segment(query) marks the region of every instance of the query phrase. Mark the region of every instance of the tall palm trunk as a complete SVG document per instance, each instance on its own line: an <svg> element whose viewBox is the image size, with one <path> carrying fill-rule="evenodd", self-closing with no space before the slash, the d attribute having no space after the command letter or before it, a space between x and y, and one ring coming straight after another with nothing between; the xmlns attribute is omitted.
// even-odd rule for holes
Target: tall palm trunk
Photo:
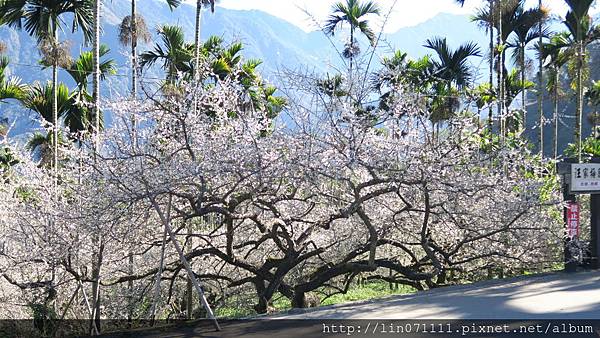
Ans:
<svg viewBox="0 0 600 338"><path fill-rule="evenodd" d="M537 99L539 119L540 128L539 131L539 143L540 155L543 159L544 155L544 125L545 121L543 109L543 97L544 93L543 76L543 57L542 48L543 38L542 34L543 28L543 18L540 19L538 26L539 34L538 41L539 47L538 70L538 86ZM538 8L542 11L543 0L538 0ZM554 153L554 157L556 160L556 143L555 146ZM555 144L556 142L556 137L557 130L555 125Z"/></svg>
<svg viewBox="0 0 600 338"><path fill-rule="evenodd" d="M199 74L200 72L199 68L200 64L200 52L201 48L200 44L201 38L201 30L202 12L203 0L197 0L196 9L195 28L195 55L194 53L195 60L194 81L199 81Z"/></svg>
<svg viewBox="0 0 600 338"><path fill-rule="evenodd" d="M553 142L553 156L555 160L558 158L558 124L559 102L559 94L560 72L560 67L555 66L554 74L555 78L553 80L554 84L553 89L553 121L554 119L553 125L554 129Z"/></svg>
<svg viewBox="0 0 600 338"><path fill-rule="evenodd" d="M93 65L94 69L93 74L93 111L94 119L95 145L95 149L97 152L99 146L100 120L100 111L99 107L100 93L100 68L99 59L100 37L100 10L101 0L95 0L93 12L94 20L93 54Z"/></svg>
<svg viewBox="0 0 600 338"><path fill-rule="evenodd" d="M524 43L520 48L520 75L520 79L522 88L521 92L522 108L522 119L521 124L523 133L527 128L527 109L526 100L527 96L526 94L526 90L524 86L526 80L525 47Z"/></svg>
<svg viewBox="0 0 600 338"><path fill-rule="evenodd" d="M58 99L57 95L58 77L58 69L55 59L52 65L52 109L53 139L52 143L53 151L53 160L52 165L54 176L54 188L56 192L58 185L58 127L59 129L58 120ZM58 30L56 22L53 22L52 32L53 44L57 45L58 39Z"/></svg>
<svg viewBox="0 0 600 338"><path fill-rule="evenodd" d="M489 30L489 46L490 50L489 71L489 76L490 90L493 90L493 84L494 62L494 38L493 25L490 25ZM493 109L492 104L489 104L488 109L488 121L490 136L492 135L493 123ZM493 8L494 4L494 0L490 0L490 8Z"/></svg>
<svg viewBox="0 0 600 338"><path fill-rule="evenodd" d="M578 42L578 52L577 59L578 57L577 78L577 104L575 132L575 141L577 148L578 160L581 161L582 149L582 125L583 103L583 70L585 59L585 52L583 42Z"/></svg>
<svg viewBox="0 0 600 338"><path fill-rule="evenodd" d="M350 26L350 47L353 48L354 46L354 26L352 23ZM350 71L350 77L352 80L353 64L354 58L353 51L354 50L351 50L350 55L350 63L349 67Z"/></svg>
<svg viewBox="0 0 600 338"><path fill-rule="evenodd" d="M93 105L94 127L95 136L94 137L94 160L99 150L100 118L99 102L100 96L99 86L100 82L99 49L100 45L100 10L101 0L95 0L93 11L93 27L94 31L93 42L93 51L92 55L94 71L93 72ZM100 273L103 256L103 250L104 248L98 233L93 235L93 244L94 252L92 256L92 281L93 303L93 315L91 320L96 322L96 328L100 331Z"/></svg>
<svg viewBox="0 0 600 338"><path fill-rule="evenodd" d="M137 100L137 73L138 69L137 62L137 29L136 6L136 0L131 0L131 42L132 70L132 76L131 95L133 100ZM134 305L133 297L134 289L133 280L129 280L127 285L128 289L128 307L127 320L131 323L133 319ZM133 114L131 118L132 130L132 138L133 152L136 148L137 134L137 129L135 116ZM128 255L128 271L129 275L134 275L134 259L133 252L131 249Z"/></svg>
<svg viewBox="0 0 600 338"><path fill-rule="evenodd" d="M502 5L501 0L496 0L498 1L496 5L498 7L494 10L498 23L498 29L496 42L497 44L497 48L496 52L498 53L497 71L498 93L498 114L500 118L500 135L502 141L505 134L505 119L503 105L504 107L503 82L503 70L504 66L503 59L503 52L501 48L503 42L502 36L503 32L502 25Z"/></svg>
<svg viewBox="0 0 600 338"><path fill-rule="evenodd" d="M203 0L197 0L196 5L195 30L195 39L194 68L193 81L196 87L198 86L200 81L200 69L201 35L202 13ZM188 276L186 286L186 297L185 301L186 307L186 318L191 320L193 313L193 282ZM193 247L192 239L193 231L192 223L191 222L187 224L188 237L186 249L188 252L192 251ZM198 106L196 90L194 90L194 112L197 113Z"/></svg>
<svg viewBox="0 0 600 338"><path fill-rule="evenodd" d="M132 30L131 35L131 45L132 67L132 83L131 90L132 98L135 99L137 98L137 83L138 73L137 50L137 29L136 6L136 0L131 0L131 20L132 24L131 29Z"/></svg>

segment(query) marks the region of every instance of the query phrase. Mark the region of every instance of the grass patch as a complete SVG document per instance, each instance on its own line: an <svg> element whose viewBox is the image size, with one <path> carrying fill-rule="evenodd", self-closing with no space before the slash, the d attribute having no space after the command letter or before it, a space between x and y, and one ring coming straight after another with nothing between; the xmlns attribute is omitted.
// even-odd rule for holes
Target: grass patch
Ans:
<svg viewBox="0 0 600 338"><path fill-rule="evenodd" d="M374 299L394 295L399 295L413 293L417 290L408 286L400 285L396 288L390 289L389 284L384 282L376 281L378 282L369 282L361 285L356 284L351 287L346 294L336 294L321 301L321 306L340 304L357 301ZM254 299L248 299L243 302L233 299L231 299L228 305L215 309L215 315L220 318L239 318L252 316L257 314L253 308ZM273 307L279 312L285 311L291 309L291 303L289 299L278 293L273 296Z"/></svg>
<svg viewBox="0 0 600 338"><path fill-rule="evenodd" d="M400 285L395 289L390 289L389 284L384 282L370 282L363 285L357 285L349 289L346 294L337 294L330 297L321 302L322 306L329 305L342 304L348 302L350 302L380 298L393 295L399 295L413 293L417 291L413 288L408 286Z"/></svg>

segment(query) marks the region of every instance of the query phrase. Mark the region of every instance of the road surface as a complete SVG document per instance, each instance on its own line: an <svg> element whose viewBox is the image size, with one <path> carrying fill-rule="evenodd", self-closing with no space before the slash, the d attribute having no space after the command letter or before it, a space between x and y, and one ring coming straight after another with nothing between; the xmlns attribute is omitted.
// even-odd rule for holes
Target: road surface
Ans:
<svg viewBox="0 0 600 338"><path fill-rule="evenodd" d="M391 297L383 300L335 306L319 310L279 317L290 319L415 319L600 319L600 272L583 272L571 274L561 273L545 275L537 277L521 277L506 281L490 281L463 286L456 286L432 290L410 295Z"/></svg>
<svg viewBox="0 0 600 338"><path fill-rule="evenodd" d="M396 296L383 299L332 306L302 311L298 310L276 316L264 317L249 321L222 322L222 332L215 332L208 322L192 323L180 326L151 331L137 331L132 333L106 335L102 337L171 338L191 338L195 337L218 338L222 337L235 338L245 338L282 337L286 338L343 337L349 335L323 335L321 320L330 323L334 320L374 320L397 319L421 320L428 319L445 320L506 319L529 320L557 320L600 319L600 271L569 274L560 273L535 276L529 276L506 280L487 281L470 285L449 287L426 291L410 295ZM440 338L445 336L437 334L430 337ZM498 335L498 337L508 337L512 335Z"/></svg>

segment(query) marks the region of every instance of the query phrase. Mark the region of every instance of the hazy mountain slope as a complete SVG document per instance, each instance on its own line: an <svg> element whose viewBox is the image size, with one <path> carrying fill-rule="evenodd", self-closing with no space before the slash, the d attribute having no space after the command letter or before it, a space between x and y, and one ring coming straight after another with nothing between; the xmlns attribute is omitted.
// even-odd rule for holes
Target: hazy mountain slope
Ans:
<svg viewBox="0 0 600 338"><path fill-rule="evenodd" d="M474 41L480 45L483 53L487 53L489 40L484 30L480 29L476 23L471 22L470 17L466 15L459 15L442 13L424 23L411 27L404 28L395 33L388 35L387 39L394 47L403 51L414 57L420 57L427 54L431 54L431 51L424 47L425 41L430 38L438 36L447 38L449 45L454 48L467 41Z"/></svg>
<svg viewBox="0 0 600 338"><path fill-rule="evenodd" d="M273 76L279 67L295 67L308 64L310 68L324 69L320 60L327 58L328 49L320 48L327 43L327 39L320 33L306 33L294 25L260 11L238 11L219 8L213 15L205 11L201 34L204 39L210 35L220 35L227 41L241 40L245 46L243 53L246 58L258 58L264 61L261 70L266 78L274 80ZM103 23L102 42L111 48L110 58L114 58L118 66L118 75L110 78L102 84L102 91L105 96L112 97L127 95L130 81L129 48L121 46L118 42L118 26L124 16L129 15L130 3L126 0L115 0L104 4L103 13ZM22 78L24 82L47 81L52 76L49 69L44 70L38 65L39 55L34 38L29 37L26 32L14 30L5 26L0 28L0 40L6 43L8 55L11 61L10 72ZM188 41L193 41L195 20L194 7L185 4L171 13L166 4L158 0L138 1L138 10L144 17L154 37L156 37L156 27L161 24L177 24L183 27ZM3 104L0 108L0 118L7 118L11 123L15 121L11 134L19 134L37 125L31 121L36 116L15 105ZM73 56L78 55L81 50L81 33L72 34L67 30L60 38L71 42ZM158 66L144 73L144 82L155 83L164 76ZM61 71L58 78L70 86L74 86L68 75ZM139 48L140 52L151 47L151 43Z"/></svg>

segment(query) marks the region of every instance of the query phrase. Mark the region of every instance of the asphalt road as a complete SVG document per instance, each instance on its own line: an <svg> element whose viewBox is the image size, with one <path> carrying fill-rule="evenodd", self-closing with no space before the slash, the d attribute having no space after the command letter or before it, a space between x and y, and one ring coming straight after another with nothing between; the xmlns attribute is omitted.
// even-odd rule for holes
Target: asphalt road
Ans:
<svg viewBox="0 0 600 338"><path fill-rule="evenodd" d="M456 286L426 291L412 295L398 296L376 301L335 306L305 313L283 316L279 318L296 319L448 319L600 319L600 271L569 274L561 273L530 277L521 277L505 281L490 281L463 286Z"/></svg>
<svg viewBox="0 0 600 338"><path fill-rule="evenodd" d="M281 337L285 338L344 337L349 334L335 335L323 335L324 323L330 324L339 319L365 326L374 322L355 320L384 320L388 319L419 320L431 319L442 320L507 320L512 319L535 323L536 320L557 320L600 319L600 271L570 274L562 273L525 277L499 281L490 281L463 286L456 286L421 292L413 295L396 296L383 299L292 312L275 316L246 321L222 322L222 332L215 332L208 322L191 323L181 326L151 331L139 331L126 334L103 336L110 337L162 338L191 338L195 337L218 338L248 338ZM413 335L403 337L452 337L461 335ZM381 335L368 335L368 337L378 337ZM505 338L512 335L497 335ZM571 338L585 335L570 335Z"/></svg>

